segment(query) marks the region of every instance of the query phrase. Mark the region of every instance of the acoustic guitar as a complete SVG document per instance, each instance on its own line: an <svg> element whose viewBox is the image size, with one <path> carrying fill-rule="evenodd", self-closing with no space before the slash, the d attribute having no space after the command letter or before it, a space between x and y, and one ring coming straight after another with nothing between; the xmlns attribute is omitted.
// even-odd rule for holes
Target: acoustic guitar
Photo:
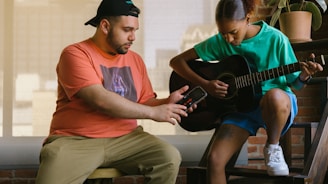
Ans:
<svg viewBox="0 0 328 184"><path fill-rule="evenodd" d="M215 63L196 61L189 61L188 64L192 70L202 77L208 80L212 80L217 79L226 83L229 85L228 92L225 98L216 98L210 95L209 95L202 101L198 105L197 109L196 109L186 117L182 117L180 125L185 130L194 132L197 131L209 130L214 128L220 124L220 118L232 112L248 112L256 108L262 95L261 82L296 72L301 70L300 64L298 62L259 72L256 67L251 61L247 61L246 58L240 55L233 55ZM193 83L185 79L173 71L170 76L169 87L171 93L185 85L189 85L191 90L195 86ZM328 60L328 55L321 55L311 60L324 65L326 60Z"/></svg>

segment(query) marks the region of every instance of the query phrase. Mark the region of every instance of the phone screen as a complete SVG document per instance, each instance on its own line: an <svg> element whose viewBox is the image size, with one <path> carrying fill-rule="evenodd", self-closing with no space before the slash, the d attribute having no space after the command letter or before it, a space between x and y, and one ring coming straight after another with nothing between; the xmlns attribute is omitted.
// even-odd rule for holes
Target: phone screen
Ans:
<svg viewBox="0 0 328 184"><path fill-rule="evenodd" d="M176 103L184 105L188 108L192 106L194 104L199 102L204 99L207 95L206 91L202 88L199 85L188 92L181 100Z"/></svg>

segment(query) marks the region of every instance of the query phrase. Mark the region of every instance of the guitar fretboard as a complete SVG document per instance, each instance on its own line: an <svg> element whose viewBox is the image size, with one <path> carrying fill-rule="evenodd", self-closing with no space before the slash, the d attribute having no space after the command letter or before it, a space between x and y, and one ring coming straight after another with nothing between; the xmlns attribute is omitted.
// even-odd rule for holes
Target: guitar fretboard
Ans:
<svg viewBox="0 0 328 184"><path fill-rule="evenodd" d="M235 78L235 82L236 86L238 89L249 86L257 84L264 81L272 79L292 73L301 70L301 67L299 62L291 64L290 64L271 69L260 72L256 72L249 74L241 76ZM328 60L328 55L321 55L318 57L314 58L314 60L311 60L320 63L321 65L325 65L325 60Z"/></svg>

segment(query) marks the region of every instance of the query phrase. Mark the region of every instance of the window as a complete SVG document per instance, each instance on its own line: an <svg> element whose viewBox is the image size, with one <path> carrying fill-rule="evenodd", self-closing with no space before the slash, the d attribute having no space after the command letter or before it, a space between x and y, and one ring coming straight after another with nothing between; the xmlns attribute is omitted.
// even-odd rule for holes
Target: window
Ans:
<svg viewBox="0 0 328 184"><path fill-rule="evenodd" d="M39 150L43 140L47 135L52 114L55 108L57 80L55 70L59 56L63 48L69 44L80 41L92 36L95 30L92 26L84 26L84 22L95 16L100 0L5 0L0 2L0 21L1 25L0 32L0 40L4 40L0 43L0 90L1 94L0 119L0 157L5 159L0 159L0 165L12 165L37 164ZM169 60L174 56L182 51L191 47L196 43L216 33L216 28L214 22L214 12L217 0L134 0L135 4L141 9L140 24L140 29L137 33L137 38L132 49L139 53L144 59L154 88L160 97L165 97L169 94L168 89L169 76L172 70L169 66ZM212 132L189 133L178 126L162 123L154 123L147 120L140 120L139 123L143 125L147 131L160 136L176 145L186 155L184 159L196 161L203 154L197 150L205 148ZM195 148L197 153L190 156L186 154Z"/></svg>

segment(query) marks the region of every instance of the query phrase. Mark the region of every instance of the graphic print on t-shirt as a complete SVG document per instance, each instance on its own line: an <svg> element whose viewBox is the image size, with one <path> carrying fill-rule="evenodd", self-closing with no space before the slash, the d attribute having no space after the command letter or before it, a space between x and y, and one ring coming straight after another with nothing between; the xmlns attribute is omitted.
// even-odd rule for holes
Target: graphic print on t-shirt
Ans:
<svg viewBox="0 0 328 184"><path fill-rule="evenodd" d="M130 67L120 67L122 68L116 67L108 68L104 66L101 65L101 70L103 75L104 81L104 86L107 90L112 91L132 101L136 102L137 100L136 88L135 88L131 70L130 71Z"/></svg>

